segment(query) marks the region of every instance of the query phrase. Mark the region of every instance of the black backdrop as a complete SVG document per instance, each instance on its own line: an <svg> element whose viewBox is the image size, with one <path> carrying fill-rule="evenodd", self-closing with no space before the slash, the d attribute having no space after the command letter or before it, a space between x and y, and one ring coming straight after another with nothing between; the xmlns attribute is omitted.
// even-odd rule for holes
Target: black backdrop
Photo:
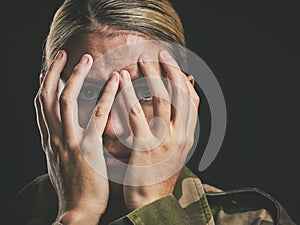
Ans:
<svg viewBox="0 0 300 225"><path fill-rule="evenodd" d="M206 182L225 189L229 189L250 186L259 188L271 194L281 202L296 222L300 223L300 217L298 213L300 196L298 153L299 149L299 95L298 91L300 71L298 67L300 59L299 54L299 15L295 2L289 1L278 3L271 1L250 1L234 4L227 1L214 2L185 0L173 0L174 4L182 18L187 36L187 47L203 59L215 74L223 91L228 112L228 122L226 134L221 150L215 161L207 170L199 172L197 168L201 155L201 151L195 153L189 163L190 167ZM3 104L1 108L2 127L1 142L1 190L0 194L1 206L6 202L30 180L46 171L44 154L40 148L39 134L36 126L33 99L38 87L38 77L40 69L41 50L50 24L50 20L61 1L31 1L8 2L2 8L6 13L3 19L2 36L2 64L1 88ZM205 111L205 99L203 99L203 109L202 124L208 124L205 118L210 116ZM199 141L204 145L206 136Z"/></svg>

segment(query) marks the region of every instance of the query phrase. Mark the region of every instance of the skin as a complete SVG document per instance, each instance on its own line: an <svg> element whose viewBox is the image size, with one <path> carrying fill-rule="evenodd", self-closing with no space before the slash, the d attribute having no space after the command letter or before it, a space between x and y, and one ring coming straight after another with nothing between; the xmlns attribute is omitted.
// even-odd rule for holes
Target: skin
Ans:
<svg viewBox="0 0 300 225"><path fill-rule="evenodd" d="M131 211L172 193L181 168L194 140L193 136L196 124L199 98L193 87L193 76L185 76L169 53L158 48L154 52L134 52L136 63L119 69L115 71L109 71L110 76L103 91L101 98L96 102L96 106L85 102L77 103L82 105L78 110L78 124L73 121L73 110L81 93L81 89L87 76L95 79L95 75L89 73L94 59L117 46L146 40L146 38L138 35L124 34L111 38L89 34L79 36L69 41L65 49L60 51L47 73L42 77L40 88L35 98L35 106L41 137L43 149L46 155L49 176L58 196L59 202L59 208L57 220L66 225L86 224L91 225L100 223L106 224ZM121 161L133 166L146 166L161 162L164 170L171 172L173 176L167 176L159 182L148 185L133 186L118 184L97 173L100 169L103 173L113 174L118 166L107 155L103 155L104 147L110 153ZM149 78L148 85L153 96L161 96L149 98L144 101L138 101L132 82L142 77ZM136 177L146 177L154 180L163 175L162 171L138 170L127 169L122 175L125 182L130 181ZM161 128L159 124L149 125L151 120L154 116L163 119L165 126L163 140L159 139ZM147 151L133 151L136 147L138 138L152 140L147 143ZM171 93L164 85L161 79L149 79L164 77L179 86ZM123 96L117 104L122 110L116 115L111 114L112 105L119 92ZM116 137L126 137L131 133L135 135L130 148L119 141ZM61 77L66 83L58 100L57 89ZM94 167L88 164L80 149L88 153L86 157L92 160ZM99 141L95 144L89 137L97 136ZM171 99L175 106L176 111L166 99ZM98 145L100 153L90 146ZM151 62L150 56L155 58L157 62ZM131 101L138 102L131 107ZM86 115L91 115L90 123ZM131 110L126 110L126 106L130 106ZM119 118L127 118L125 121Z"/></svg>

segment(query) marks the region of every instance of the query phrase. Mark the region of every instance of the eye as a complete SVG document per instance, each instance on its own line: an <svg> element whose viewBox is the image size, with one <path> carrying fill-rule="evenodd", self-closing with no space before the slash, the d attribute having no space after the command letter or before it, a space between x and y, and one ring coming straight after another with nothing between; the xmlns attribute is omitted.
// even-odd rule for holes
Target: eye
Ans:
<svg viewBox="0 0 300 225"><path fill-rule="evenodd" d="M139 86L135 87L136 97L137 95L138 100L144 100L151 101L152 99L152 95L150 89L149 90L148 86L144 85L143 86Z"/></svg>
<svg viewBox="0 0 300 225"><path fill-rule="evenodd" d="M79 95L78 100L85 101L94 101L98 98L99 92L99 90L97 88L89 86L83 86L81 90Z"/></svg>

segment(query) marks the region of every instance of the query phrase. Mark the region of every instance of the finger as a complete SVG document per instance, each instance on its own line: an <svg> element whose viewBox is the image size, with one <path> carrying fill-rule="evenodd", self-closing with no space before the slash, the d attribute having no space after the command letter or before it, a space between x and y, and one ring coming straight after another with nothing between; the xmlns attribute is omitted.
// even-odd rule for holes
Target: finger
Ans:
<svg viewBox="0 0 300 225"><path fill-rule="evenodd" d="M189 151L194 141L195 129L197 124L198 116L198 110L200 102L200 99L194 88L190 82L186 79L187 86L189 90L190 96L190 104L188 121L186 131L187 135L188 133L187 139L189 143L187 144L188 148L187 151Z"/></svg>
<svg viewBox="0 0 300 225"><path fill-rule="evenodd" d="M67 59L65 51L59 51L54 61L51 65L46 75L42 80L40 88L38 93L38 97L44 117L45 121L48 125L50 130L57 130L58 125L60 121L59 107L57 99L57 90L58 84L60 77L60 75L66 63L66 59Z"/></svg>
<svg viewBox="0 0 300 225"><path fill-rule="evenodd" d="M41 104L39 98L40 90L39 90L36 95L34 99L34 105L36 113L36 118L37 122L41 137L41 140L42 144L46 142L48 138L48 129L45 123L43 116ZM45 77L45 75L41 73L39 78L40 80L40 86L43 82Z"/></svg>
<svg viewBox="0 0 300 225"><path fill-rule="evenodd" d="M80 128L78 120L77 99L79 94L85 78L89 71L92 65L93 60L91 56L85 53L82 57L78 65L75 67L60 96L60 111L64 134L67 141L71 141L77 133L77 129Z"/></svg>
<svg viewBox="0 0 300 225"><path fill-rule="evenodd" d="M159 58L161 63L163 67L166 72L167 76L170 80L172 92L172 111L171 115L172 119L172 122L176 129L180 129L183 125L184 128L187 123L188 118L189 100L189 90L186 83L186 78L184 74L183 74L175 60L171 56L167 51L160 51Z"/></svg>
<svg viewBox="0 0 300 225"><path fill-rule="evenodd" d="M41 142L43 147L43 150L46 151L45 147L44 147L47 142L49 136L48 133L48 128L47 128L43 117L42 108L39 99L38 95L36 95L36 97L34 99L34 104L36 113L36 117L37 123L39 130L41 138Z"/></svg>
<svg viewBox="0 0 300 225"><path fill-rule="evenodd" d="M110 113L107 123L111 123L112 128L117 131L120 127L121 125L122 132L118 132L117 137L125 146L131 149L132 149L134 141L134 137L132 129L130 123L129 118L129 114L127 108L125 104L124 97L121 91L119 91L116 96L111 110ZM120 78L120 73L119 75L119 80Z"/></svg>
<svg viewBox="0 0 300 225"><path fill-rule="evenodd" d="M102 137L108 118L110 112L118 89L119 83L119 73L114 72L106 84L102 93L101 97L97 103L96 108L95 106L94 112L88 124L84 134L80 148L81 152L83 156L92 167L101 175L106 175L106 165L103 153Z"/></svg>
<svg viewBox="0 0 300 225"><path fill-rule="evenodd" d="M133 134L130 124L129 118L129 114L127 108L125 104L124 97L120 91L116 97L115 102L115 103L112 108L111 113L111 117L114 118L120 118L118 119L122 121L118 121L125 126L124 129L124 133L123 131L122 136L131 136L132 138ZM133 142L129 142L127 143L131 143Z"/></svg>
<svg viewBox="0 0 300 225"><path fill-rule="evenodd" d="M154 64L147 55L142 55L139 61L141 69L143 73L146 78L146 80L151 92L153 100L153 106L154 116L159 118L163 120L166 126L169 126L170 123L171 111L170 97L168 92L162 80L165 78L160 77L158 72L154 65Z"/></svg>
<svg viewBox="0 0 300 225"><path fill-rule="evenodd" d="M133 133L135 137L143 139L143 138L147 138L151 136L151 132L147 121L141 105L140 104L136 96L131 80L129 72L123 69L120 73L121 78L120 82L120 86L123 97L127 111L129 115L129 122Z"/></svg>
<svg viewBox="0 0 300 225"><path fill-rule="evenodd" d="M95 108L94 113L89 124L87 128L88 131L93 123L97 131L97 136L102 137L105 127L106 126L109 114L111 111L119 85L119 73L117 72L113 72L104 89L102 95L97 104Z"/></svg>

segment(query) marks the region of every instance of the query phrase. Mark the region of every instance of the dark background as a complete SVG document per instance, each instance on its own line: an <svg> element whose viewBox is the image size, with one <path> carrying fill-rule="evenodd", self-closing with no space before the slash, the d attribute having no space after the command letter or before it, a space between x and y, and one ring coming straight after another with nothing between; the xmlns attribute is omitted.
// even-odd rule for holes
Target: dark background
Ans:
<svg viewBox="0 0 300 225"><path fill-rule="evenodd" d="M223 91L228 112L228 124L225 138L220 152L213 164L205 171L199 172L197 168L201 155L200 149L188 163L194 172L201 176L202 181L226 189L230 189L250 186L260 188L274 196L287 210L296 222L300 223L300 217L298 213L300 197L299 166L299 88L299 33L299 12L295 1L246 1L236 3L225 1L215 2L211 1L173 0L174 4L181 17L186 31L187 47L203 59L215 74ZM44 154L40 148L40 141L35 119L33 100L38 87L42 48L53 14L62 1L34 1L7 2L1 9L6 12L2 28L2 60L1 93L3 104L1 108L2 129L1 140L1 190L0 194L1 206L6 202L29 181L46 171ZM208 117L205 107L205 99L203 99L203 118ZM200 142L200 148L205 145L205 136ZM208 123L203 121L204 126Z"/></svg>

